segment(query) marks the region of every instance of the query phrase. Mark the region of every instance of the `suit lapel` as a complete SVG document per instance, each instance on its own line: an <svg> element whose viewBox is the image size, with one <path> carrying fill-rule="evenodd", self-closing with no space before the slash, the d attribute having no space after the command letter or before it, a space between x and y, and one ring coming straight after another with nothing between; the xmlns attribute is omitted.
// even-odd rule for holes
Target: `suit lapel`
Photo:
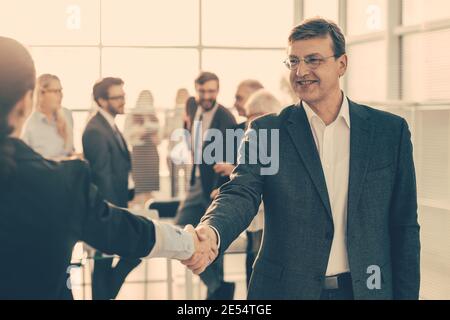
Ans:
<svg viewBox="0 0 450 320"><path fill-rule="evenodd" d="M293 109L288 120L287 129L292 141L310 176L313 183L319 194L323 204L331 220L332 216L329 198L324 175L320 159L306 114L302 106L298 106Z"/></svg>
<svg viewBox="0 0 450 320"><path fill-rule="evenodd" d="M126 147L126 150L123 149L120 144L116 137L114 132L107 120L99 113L97 113L96 117L97 117L102 126L108 131L110 136L113 140L117 147L123 154L127 159L130 159L129 153L128 151L126 142L121 133L119 131L120 138L123 142L125 147Z"/></svg>
<svg viewBox="0 0 450 320"><path fill-rule="evenodd" d="M210 123L210 125L208 129L218 129L220 130L221 125L220 127L221 114L220 105L218 105L216 110ZM203 141L203 145L202 152L207 146L213 142L214 141Z"/></svg>
<svg viewBox="0 0 450 320"><path fill-rule="evenodd" d="M367 112L360 106L349 100L349 107L351 127L350 134L350 160L349 175L348 198L348 225L350 225L352 220L357 213L356 211L358 202L362 191L368 164L370 157L370 147L373 142L373 135L374 131L369 119Z"/></svg>

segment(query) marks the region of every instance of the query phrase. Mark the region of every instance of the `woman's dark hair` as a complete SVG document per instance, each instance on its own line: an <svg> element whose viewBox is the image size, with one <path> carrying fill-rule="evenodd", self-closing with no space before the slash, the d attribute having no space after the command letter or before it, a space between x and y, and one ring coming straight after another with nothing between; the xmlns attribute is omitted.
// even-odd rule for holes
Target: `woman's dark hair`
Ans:
<svg viewBox="0 0 450 320"><path fill-rule="evenodd" d="M6 180L15 168L14 153L14 147L7 137L13 132L13 128L10 127L8 121L9 116L16 104L29 90L33 90L35 85L35 70L34 63L29 53L23 45L12 39L0 36L0 181Z"/></svg>

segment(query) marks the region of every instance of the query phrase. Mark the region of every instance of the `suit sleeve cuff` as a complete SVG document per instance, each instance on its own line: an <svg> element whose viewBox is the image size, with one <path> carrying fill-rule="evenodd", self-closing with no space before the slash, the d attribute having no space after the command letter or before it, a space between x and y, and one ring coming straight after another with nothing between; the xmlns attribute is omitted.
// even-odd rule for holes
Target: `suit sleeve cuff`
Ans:
<svg viewBox="0 0 450 320"><path fill-rule="evenodd" d="M216 233L217 239L217 245L219 252L220 250L220 246L221 242L220 235L217 229L214 227L210 225L208 226Z"/></svg>

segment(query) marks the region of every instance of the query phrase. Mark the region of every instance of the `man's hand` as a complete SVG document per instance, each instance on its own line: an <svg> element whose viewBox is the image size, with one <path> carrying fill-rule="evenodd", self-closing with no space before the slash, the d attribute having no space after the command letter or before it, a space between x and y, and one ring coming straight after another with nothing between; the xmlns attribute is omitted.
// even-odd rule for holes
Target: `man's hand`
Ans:
<svg viewBox="0 0 450 320"><path fill-rule="evenodd" d="M217 163L213 168L215 172L215 173L219 174L223 176L228 176L231 174L235 167L233 164L227 163Z"/></svg>
<svg viewBox="0 0 450 320"><path fill-rule="evenodd" d="M208 226L201 225L194 229L191 225L187 225L184 230L193 234L195 247L195 252L191 258L181 262L196 274L201 274L208 266L211 263L215 260L218 254L217 241L217 237L215 231Z"/></svg>

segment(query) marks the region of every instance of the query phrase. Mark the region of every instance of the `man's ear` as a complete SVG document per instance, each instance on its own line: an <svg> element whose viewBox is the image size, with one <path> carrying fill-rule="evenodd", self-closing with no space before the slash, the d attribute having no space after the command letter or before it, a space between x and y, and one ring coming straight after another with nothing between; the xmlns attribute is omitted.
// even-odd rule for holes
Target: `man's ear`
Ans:
<svg viewBox="0 0 450 320"><path fill-rule="evenodd" d="M103 109L104 109L104 108L107 104L107 100L103 98L99 97L101 98L98 98L98 106Z"/></svg>
<svg viewBox="0 0 450 320"><path fill-rule="evenodd" d="M339 73L340 77L344 76L346 72L348 64L348 58L346 54L344 54L340 57L339 58Z"/></svg>

